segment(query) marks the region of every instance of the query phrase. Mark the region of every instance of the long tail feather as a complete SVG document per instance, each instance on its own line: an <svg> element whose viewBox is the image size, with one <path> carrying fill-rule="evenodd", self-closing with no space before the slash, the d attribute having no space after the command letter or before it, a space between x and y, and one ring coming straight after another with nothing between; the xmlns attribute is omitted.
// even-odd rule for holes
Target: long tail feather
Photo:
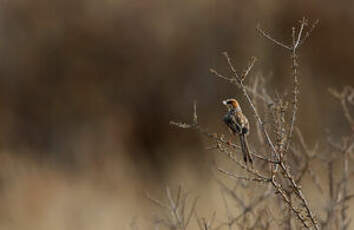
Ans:
<svg viewBox="0 0 354 230"><path fill-rule="evenodd" d="M248 161L251 165L253 164L253 160L250 154L249 147L247 139L248 138L244 135L240 135L241 148L243 153L244 160L247 165Z"/></svg>

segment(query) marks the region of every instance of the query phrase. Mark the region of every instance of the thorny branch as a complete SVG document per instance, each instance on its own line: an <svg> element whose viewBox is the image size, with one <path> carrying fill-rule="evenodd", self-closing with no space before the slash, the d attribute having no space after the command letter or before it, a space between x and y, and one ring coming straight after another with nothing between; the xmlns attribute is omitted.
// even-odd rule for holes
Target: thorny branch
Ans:
<svg viewBox="0 0 354 230"><path fill-rule="evenodd" d="M308 21L304 16L300 22L300 26L298 34L296 32L296 28L292 26L292 31L291 35L292 39L292 44L286 46L284 43L280 42L273 38L267 33L262 29L260 25L257 26L257 30L260 34L262 36L277 45L288 50L290 52L291 66L292 73L294 85L293 94L293 108L291 117L290 126L288 131L286 147L284 153L286 153L290 146L290 141L293 135L294 128L295 126L296 116L298 105L298 92L299 94L298 85L299 85L298 78L298 73L297 66L298 68L297 55L297 49L301 47L310 35L314 29L318 22L318 20L310 27L305 36L303 34L305 27L309 27Z"/></svg>
<svg viewBox="0 0 354 230"><path fill-rule="evenodd" d="M289 205L289 207L303 224L306 228L310 229L310 225L307 223L306 219L299 209L290 204L291 202L284 189L276 180L275 174L269 178L263 176L257 171L244 165L238 160L234 156L231 152L222 147L221 144L226 145L228 144L222 138L217 136L206 132L201 129L198 122L194 122L192 125L184 123L178 122L171 122L171 124L181 128L194 128L205 134L209 137L212 137L221 142L217 142L217 148L219 152L223 153L233 162L249 173L256 177L249 178L237 176L232 173L218 167L215 168L220 172L231 177L231 178L251 181L258 182L268 182L272 184L278 194L282 197L283 201ZM311 218L313 215L308 207L308 203L303 194L300 188L295 181L284 162L281 159L278 164L276 161L276 165L280 165L281 169L283 170L286 177L291 183L294 188L296 194L302 202L308 214L307 215ZM193 114L196 114L195 110ZM193 107L196 109L196 106Z"/></svg>
<svg viewBox="0 0 354 230"><path fill-rule="evenodd" d="M222 154L234 165L244 171L247 175L240 175L232 170L227 170L214 162L213 166L217 172L230 178L237 184L244 184L248 185L257 184L261 186L268 185L270 189L255 198L253 202L247 203L238 193L227 187L224 183L218 182L222 189L222 196L227 215L227 220L213 228L216 217L215 211L209 221L204 218L200 218L195 211L196 199L193 204L188 216L184 213L186 199L182 199L181 191L177 191L177 196L175 200L170 190L166 189L167 204L149 197L151 201L169 213L168 217L158 221L171 229L180 229L185 230L193 215L195 218L200 230L214 230L226 227L230 230L237 226L244 229L271 229L270 218L257 216L256 208L273 194L277 195L288 210L289 214L284 222L290 230L293 224L301 225L306 229L336 229L348 230L351 219L348 215L348 202L354 198L354 194L350 194L348 187L350 177L354 176L354 172L349 169L350 161L354 159L353 153L354 147L354 119L351 113L350 105L354 105L354 89L346 86L342 92L330 89L330 93L340 102L352 133L340 143L328 138L329 147L334 150L328 154L322 152L319 156L317 142L313 149L308 147L300 130L295 125L298 103L299 86L298 81L298 67L297 52L313 31L318 21L310 25L305 17L299 23L298 28L293 27L291 31L291 44L286 44L275 39L258 25L257 30L261 36L289 52L291 63L291 75L293 79L293 92L291 102L292 107L288 118L286 114L288 102L284 101L281 97L275 98L270 97L264 89L258 90L259 81L258 77L250 88L246 83L257 59L253 57L243 72L237 72L228 53L223 53L232 77L227 77L213 69L209 70L216 78L225 80L239 88L246 99L257 122L259 140L263 151L255 150L250 153L258 159L253 167L249 167L237 158L241 146L226 140L223 135L211 132L202 127L198 120L197 105L194 101L192 124L187 123L171 121L170 124L184 129L189 128L197 131L202 135L213 141L215 145L207 148ZM318 222L300 185L307 173L321 193L328 192L329 200L326 211L326 217ZM328 173L328 191L326 191L313 167L314 162L324 163ZM263 114L257 103L257 100L264 102L263 108L271 111L273 122L271 128L265 126ZM242 212L238 215L233 214L225 196L226 193L235 202ZM336 179L335 174L336 164L341 164L342 178ZM246 214L255 216L253 224L247 223ZM292 223L290 213L299 221ZM271 170L269 174L265 169L267 164ZM297 137L292 141L295 132Z"/></svg>
<svg viewBox="0 0 354 230"><path fill-rule="evenodd" d="M267 130L264 126L264 123L260 117L258 112L249 94L250 89L245 87L244 82L256 62L256 58L252 58L249 65L242 74L239 74L233 65L231 59L225 51L223 54L226 60L232 76L231 78L226 77L211 68L211 72L217 77L228 81L237 85L241 89L249 104L262 131L266 141L270 147L273 156L269 159L278 162L273 165L272 174L270 178L265 177L261 175L254 169L251 170L239 163L237 164L256 177L248 178L237 176L230 172L217 167L218 171L235 179L238 179L262 182L270 182L273 186L278 194L282 197L283 201L288 204L290 208L300 221L305 228L311 228L311 226L317 230L318 228L317 223L306 199L300 187L291 173L288 166L283 157L283 149L277 150ZM257 29L260 33L262 35L276 44L291 51L292 70L294 81L294 89L293 110L291 118L290 125L287 137L287 144L284 152L286 152L290 145L290 139L293 132L297 108L297 95L298 91L297 87L298 83L297 76L297 66L296 51L302 43L302 36L305 26L307 26L307 21L304 17L301 22L300 29L296 36L295 28L292 29L292 44L288 46L281 42L279 42L266 33L258 26ZM283 176L290 183L297 198L298 198L305 210L306 215L303 215L301 210L293 206L283 187L277 180L278 176ZM238 162L231 153L227 151L218 144L217 146L217 150L226 154L226 156L234 162ZM200 128L194 118L194 125L189 126L183 123L171 123L180 127L186 128L197 127L200 131ZM282 174L278 174L278 167L281 167ZM308 225L308 218L312 225Z"/></svg>
<svg viewBox="0 0 354 230"><path fill-rule="evenodd" d="M270 187L258 197L248 204L232 189L228 188L225 184L220 181L218 181L218 182L222 189L222 191L226 192L232 200L236 202L241 208L242 212L235 217L231 216L227 201L225 197L222 192L223 197L224 205L229 217L227 222L222 223L214 229L216 230L221 228L228 225L229 229L232 229L232 226L236 223L248 213L255 215L254 209L258 206L264 201L271 197L271 191Z"/></svg>

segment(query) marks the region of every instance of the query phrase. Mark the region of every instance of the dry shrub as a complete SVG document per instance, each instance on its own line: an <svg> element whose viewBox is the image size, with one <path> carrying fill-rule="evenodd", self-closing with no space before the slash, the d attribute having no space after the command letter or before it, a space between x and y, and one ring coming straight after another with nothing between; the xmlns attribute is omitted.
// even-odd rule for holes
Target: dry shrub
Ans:
<svg viewBox="0 0 354 230"><path fill-rule="evenodd" d="M351 110L354 105L354 88L347 86L341 91L330 89L331 95L339 102L343 109L343 117L347 120L350 132L342 137L332 136L330 132L323 148L317 144L313 147L309 147L300 129L296 127L296 116L298 108L299 89L297 52L307 40L318 22L310 24L307 19L303 18L296 27L292 28L290 44L276 40L260 26L256 26L260 36L289 52L291 67L292 95L268 92L267 80L258 74L252 76L251 72L256 63L256 58L252 57L247 67L241 72L236 70L228 53L223 53L231 76L226 76L213 69L209 70L218 79L222 79L236 86L243 94L248 104L243 106L249 106L255 119L257 137L250 141L251 153L256 162L253 167L245 164L241 161L240 146L227 140L224 134L220 134L209 131L199 123L196 101L194 105L193 119L191 123L177 122L172 121L171 124L180 128L192 129L198 132L213 143L206 148L213 152L215 157L212 166L217 173L233 181L232 188L221 178L217 176L216 180L220 187L227 216L220 222L216 224L215 211L210 218L203 218L198 216L197 199L187 200L188 194L183 193L180 186L174 196L169 187L166 188L166 202L147 196L152 201L164 210L160 216L155 217L154 223L155 229L188 229L194 217L200 230L229 229L349 229L350 219L348 212L348 202L354 196L349 191L349 184L354 172L349 166L353 160L354 132L354 121ZM306 196L302 185L305 180L309 180L318 193L325 197L317 204ZM322 180L321 171L326 171L328 179ZM236 212L230 207L236 203L240 211ZM249 195L248 200L241 196L245 190ZM255 187L260 187L262 192L255 192Z"/></svg>

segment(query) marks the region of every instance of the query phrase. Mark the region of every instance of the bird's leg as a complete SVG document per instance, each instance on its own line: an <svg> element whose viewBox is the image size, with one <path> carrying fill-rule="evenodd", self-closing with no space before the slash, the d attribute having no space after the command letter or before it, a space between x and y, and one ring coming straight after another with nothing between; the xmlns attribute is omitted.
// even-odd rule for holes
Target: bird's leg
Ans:
<svg viewBox="0 0 354 230"><path fill-rule="evenodd" d="M231 135L228 141L227 142L228 145L231 146L232 146L232 142L231 139L232 141L232 136L235 135L229 128L229 131Z"/></svg>
<svg viewBox="0 0 354 230"><path fill-rule="evenodd" d="M227 142L227 144L231 146L232 145L231 136Z"/></svg>

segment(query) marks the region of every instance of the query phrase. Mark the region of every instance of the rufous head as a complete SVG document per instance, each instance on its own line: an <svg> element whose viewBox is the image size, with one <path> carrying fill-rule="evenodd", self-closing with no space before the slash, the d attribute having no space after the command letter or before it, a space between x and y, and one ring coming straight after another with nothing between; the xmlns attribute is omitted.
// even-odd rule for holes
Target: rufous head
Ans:
<svg viewBox="0 0 354 230"><path fill-rule="evenodd" d="M230 99L223 100L223 104L230 110L233 109L237 111L241 111L241 108L237 100L232 98Z"/></svg>

